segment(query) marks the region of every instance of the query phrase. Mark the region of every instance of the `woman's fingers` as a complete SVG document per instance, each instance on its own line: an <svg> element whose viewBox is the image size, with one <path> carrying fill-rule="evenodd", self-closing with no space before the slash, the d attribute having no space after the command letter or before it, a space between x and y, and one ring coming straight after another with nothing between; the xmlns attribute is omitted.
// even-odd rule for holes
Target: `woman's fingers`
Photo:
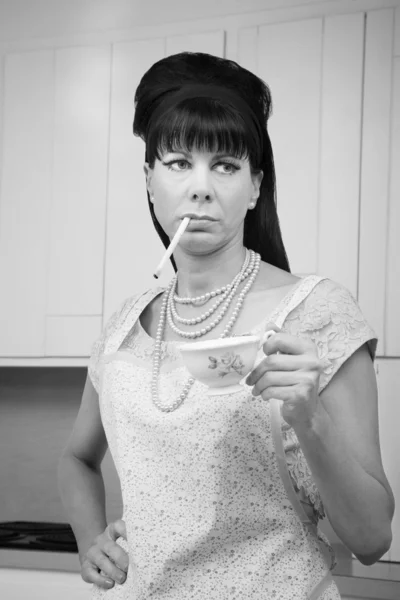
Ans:
<svg viewBox="0 0 400 600"><path fill-rule="evenodd" d="M261 393L261 391L271 386L291 386L297 383L296 373L292 371L281 372L267 371L262 373L259 378L254 380L254 386L252 390L252 395L255 396Z"/></svg>
<svg viewBox="0 0 400 600"><path fill-rule="evenodd" d="M123 537L126 541L127 539L126 526L125 522L121 519L120 519L110 523L107 527L107 530L112 540L116 541L119 537Z"/></svg>
<svg viewBox="0 0 400 600"><path fill-rule="evenodd" d="M112 540L110 540L103 545L104 552L115 565L118 570L118 575L125 574L127 573L129 565L129 558L127 552L122 548L118 544Z"/></svg>
<svg viewBox="0 0 400 600"><path fill-rule="evenodd" d="M115 555L114 549L110 551L106 550L107 554L102 553L98 553L95 562L96 565L106 576L119 583L124 583L126 579L126 571L119 568L112 557Z"/></svg>
<svg viewBox="0 0 400 600"><path fill-rule="evenodd" d="M81 573L83 580L97 585L106 589L109 589L114 586L115 582L122 584L126 581L129 564L129 555L117 541L120 537L126 539L126 529L124 521L120 520L109 524L106 528L103 533L96 538L94 543L85 554L81 564Z"/></svg>
<svg viewBox="0 0 400 600"><path fill-rule="evenodd" d="M105 571L101 570L99 571L98 567L94 564L88 559L85 560L81 567L81 576L83 580L88 583L92 583L96 585L105 589L111 589L115 584L115 580Z"/></svg>

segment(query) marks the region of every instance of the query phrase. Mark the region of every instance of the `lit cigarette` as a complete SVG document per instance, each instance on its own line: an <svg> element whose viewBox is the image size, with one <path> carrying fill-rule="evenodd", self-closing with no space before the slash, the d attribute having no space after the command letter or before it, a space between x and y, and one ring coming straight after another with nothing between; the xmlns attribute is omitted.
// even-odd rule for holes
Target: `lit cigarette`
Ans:
<svg viewBox="0 0 400 600"><path fill-rule="evenodd" d="M179 242L181 237L183 234L190 221L190 217L185 217L179 227L177 231L165 253L156 270L154 274L154 278L158 279L159 276L165 264L172 254Z"/></svg>

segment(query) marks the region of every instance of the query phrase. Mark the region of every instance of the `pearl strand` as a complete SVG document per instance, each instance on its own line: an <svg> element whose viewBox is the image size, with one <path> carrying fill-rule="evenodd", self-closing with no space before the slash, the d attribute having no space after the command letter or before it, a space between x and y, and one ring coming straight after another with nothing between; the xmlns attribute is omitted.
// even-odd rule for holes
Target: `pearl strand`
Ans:
<svg viewBox="0 0 400 600"><path fill-rule="evenodd" d="M237 277L239 277L241 273L239 273L230 284L227 285L202 295L193 298L187 297L181 297L176 294L176 288L174 291L174 298L173 298L176 303L184 304L203 305L212 298L222 294L226 296L232 288ZM248 262L249 253L248 249L246 248L246 259Z"/></svg>
<svg viewBox="0 0 400 600"><path fill-rule="evenodd" d="M159 402L158 393L158 384L161 361L161 344L165 326L166 318L168 297L173 288L174 280L172 280L164 295L160 312L160 318L156 338L154 354L152 380L152 399L155 406L162 412L171 412L177 409L185 400L195 380L194 378L190 377L185 385L181 394L177 399L164 405ZM256 262L253 272L250 277L248 282L240 294L234 312L220 338L226 337L233 327L237 319L245 298L251 288L258 274L261 261L261 257L257 253Z"/></svg>
<svg viewBox="0 0 400 600"><path fill-rule="evenodd" d="M172 330L182 337L193 339L204 335L216 327L222 319L229 308L240 284L240 278L235 283L234 287L227 298L224 305L219 314L209 325L199 330L192 332L187 332L180 329L173 322L172 309L173 287L169 295L167 309L167 314L168 322ZM251 250L250 267L252 271L256 262L256 254Z"/></svg>
<svg viewBox="0 0 400 600"><path fill-rule="evenodd" d="M204 313L198 317L189 319L183 318L179 316L173 302L175 294L169 305L172 315L175 320L186 325L194 325L202 322L211 316L229 295L237 280L241 283L243 281L251 274L251 268L249 267L250 257L251 256L250 252L246 248L246 255L244 263L240 272L229 285L226 290L213 306ZM175 292L177 283L177 278L175 275L175 284L172 291Z"/></svg>

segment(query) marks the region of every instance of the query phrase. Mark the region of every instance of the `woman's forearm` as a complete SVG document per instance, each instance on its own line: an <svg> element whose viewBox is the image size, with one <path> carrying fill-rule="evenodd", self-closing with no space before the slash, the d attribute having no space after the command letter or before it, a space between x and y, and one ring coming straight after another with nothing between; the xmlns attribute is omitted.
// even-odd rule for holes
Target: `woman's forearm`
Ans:
<svg viewBox="0 0 400 600"><path fill-rule="evenodd" d="M66 511L77 542L80 559L93 543L96 536L103 532L107 526L105 510L105 491L104 482L101 472L93 469L71 455L65 455L59 460L58 471L58 487L62 503Z"/></svg>
<svg viewBox="0 0 400 600"><path fill-rule="evenodd" d="M346 441L326 411L321 409L310 427L295 428L296 434L321 496L326 513L333 528L345 545L365 564L371 564L380 558L389 548L391 541L391 523L394 507L392 498L382 484L366 472L353 455L350 449L346 449Z"/></svg>

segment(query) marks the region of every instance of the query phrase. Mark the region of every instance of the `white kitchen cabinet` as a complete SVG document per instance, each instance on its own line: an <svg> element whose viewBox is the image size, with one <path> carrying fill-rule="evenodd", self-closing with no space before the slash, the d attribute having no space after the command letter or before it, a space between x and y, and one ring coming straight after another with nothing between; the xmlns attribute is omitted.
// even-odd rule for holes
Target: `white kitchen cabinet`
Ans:
<svg viewBox="0 0 400 600"><path fill-rule="evenodd" d="M293 271L299 273L317 272L329 276L347 286L358 300L365 315L380 337L378 353L398 356L400 351L400 245L398 233L400 222L400 170L394 166L400 164L400 57L392 58L394 10L388 10L273 24L242 29L239 33L238 55L240 64L256 73L270 86L274 108L269 127L277 170L277 203L283 236ZM398 465L400 450L397 433L400 361L377 359L381 442L383 462L398 505L400 497L400 479ZM400 561L400 522L396 512L393 524L393 545L385 560ZM365 67L363 64L364 21L366 25ZM364 95L363 72L365 68ZM387 230L389 238L386 251Z"/></svg>
<svg viewBox="0 0 400 600"><path fill-rule="evenodd" d="M9 54L5 60L4 93L4 119L0 219L0 279L2 283L0 298L0 356L12 357L67 356L87 356L94 340L101 331L105 237L109 114L110 46L100 47L72 48Z"/></svg>
<svg viewBox="0 0 400 600"><path fill-rule="evenodd" d="M145 177L143 167L145 156L145 146L142 140L134 136L132 129L134 114L134 93L141 77L150 66L164 56L164 38L117 43L113 46L113 64L111 86L109 171L108 178L107 235L105 261L104 286L104 303L103 324L107 321L110 315L124 299L149 285L152 277L149 271L160 255L163 247L153 227L147 204Z"/></svg>
<svg viewBox="0 0 400 600"><path fill-rule="evenodd" d="M392 117L391 126L390 186L389 191L387 255L386 263L381 266L385 269L386 275L385 295L386 303L385 336L385 354L389 356L400 356L400 238L399 234L400 220L400 54L394 58L393 63ZM400 46L400 26L398 34ZM398 12L400 22L400 8Z"/></svg>
<svg viewBox="0 0 400 600"><path fill-rule="evenodd" d="M400 222L400 118L400 8L386 9L261 25L239 29L238 54L239 62L260 76L271 88L273 111L269 128L275 159L277 178L277 203L283 238L293 272L298 274L315 273L326 275L346 286L358 300L366 317L379 337L378 356L400 356L400 243L398 233Z"/></svg>
<svg viewBox="0 0 400 600"><path fill-rule="evenodd" d="M87 356L105 321L125 297L155 283L152 273L164 249L153 227L148 209L144 171L144 143L132 134L134 92L142 75L155 62L166 55L188 49L206 51L222 56L224 47L224 30L170 36L163 38L97 46L63 48L7 55L6 60L4 94L3 168L0 211L0 278L2 282L0 301L0 357L72 357ZM158 283L165 284L174 272L169 264Z"/></svg>
<svg viewBox="0 0 400 600"><path fill-rule="evenodd" d="M7 55L4 62L2 160L0 198L0 356L43 356L45 347L45 328L48 238L50 223L53 128L54 54L52 50L33 51Z"/></svg>
<svg viewBox="0 0 400 600"><path fill-rule="evenodd" d="M72 573L57 571L53 571L22 569L16 569L2 568L0 571L0 587L2 600L45 600L80 600L89 600L90 597L91 585L83 581L79 573Z"/></svg>
<svg viewBox="0 0 400 600"><path fill-rule="evenodd" d="M364 34L362 13L351 14L277 23L242 29L239 33L239 62L263 79L270 87L273 105L273 113L270 119L269 129L275 160L277 179L277 203L283 238L287 250L292 271L299 274L320 273L340 282L356 295L357 285L358 214L362 97L362 79Z"/></svg>
<svg viewBox="0 0 400 600"><path fill-rule="evenodd" d="M157 285L166 285L173 275L173 268L169 261L157 282L153 277L153 273L165 249L154 228L148 206L144 169L145 147L143 140L133 136L132 129L134 114L134 94L141 78L151 65L165 56L187 50L208 52L223 57L224 45L224 30L190 34L115 44L113 50L113 66L111 88L110 151L107 225L106 263L104 289L105 301L103 318L105 322L120 303L130 295Z"/></svg>
<svg viewBox="0 0 400 600"><path fill-rule="evenodd" d="M293 273L321 273L345 284L355 296L379 337L378 355L397 356L400 351L400 277L398 225L399 219L399 130L400 26L394 27L395 8L328 16L321 13L305 18L297 15L279 22L253 17L251 26L233 29L227 16L227 32L218 24L209 30L122 41L10 53L5 57L2 134L3 138L0 219L0 357L87 357L92 343L113 311L128 296L153 285L166 285L173 273L169 261L158 283L151 275L164 250L149 216L143 168L144 143L132 135L134 92L142 74L159 58L184 50L209 52L223 57L237 35L237 60L265 80L272 91L273 111L269 126L276 164L279 220Z"/></svg>
<svg viewBox="0 0 400 600"><path fill-rule="evenodd" d="M288 255L292 271L298 273L316 272L317 238L318 154L320 88L322 18L300 21L270 24L240 30L238 58L241 65L253 72L266 82L271 92L273 109L268 125L274 157L277 181L277 204L283 239Z"/></svg>
<svg viewBox="0 0 400 600"><path fill-rule="evenodd" d="M367 12L366 35L361 181L359 271L359 300L366 316L379 337L378 354L386 356L400 356L400 244L398 232L400 223L400 50L397 56L394 47L400 43L400 28L394 29L395 12L392 8Z"/></svg>
<svg viewBox="0 0 400 600"><path fill-rule="evenodd" d="M111 45L60 49L55 52L52 192L51 214L47 262L48 270L46 313L46 345L45 352L47 356L83 356L88 354L94 339L100 334L103 308L103 276L105 251L109 117Z"/></svg>

